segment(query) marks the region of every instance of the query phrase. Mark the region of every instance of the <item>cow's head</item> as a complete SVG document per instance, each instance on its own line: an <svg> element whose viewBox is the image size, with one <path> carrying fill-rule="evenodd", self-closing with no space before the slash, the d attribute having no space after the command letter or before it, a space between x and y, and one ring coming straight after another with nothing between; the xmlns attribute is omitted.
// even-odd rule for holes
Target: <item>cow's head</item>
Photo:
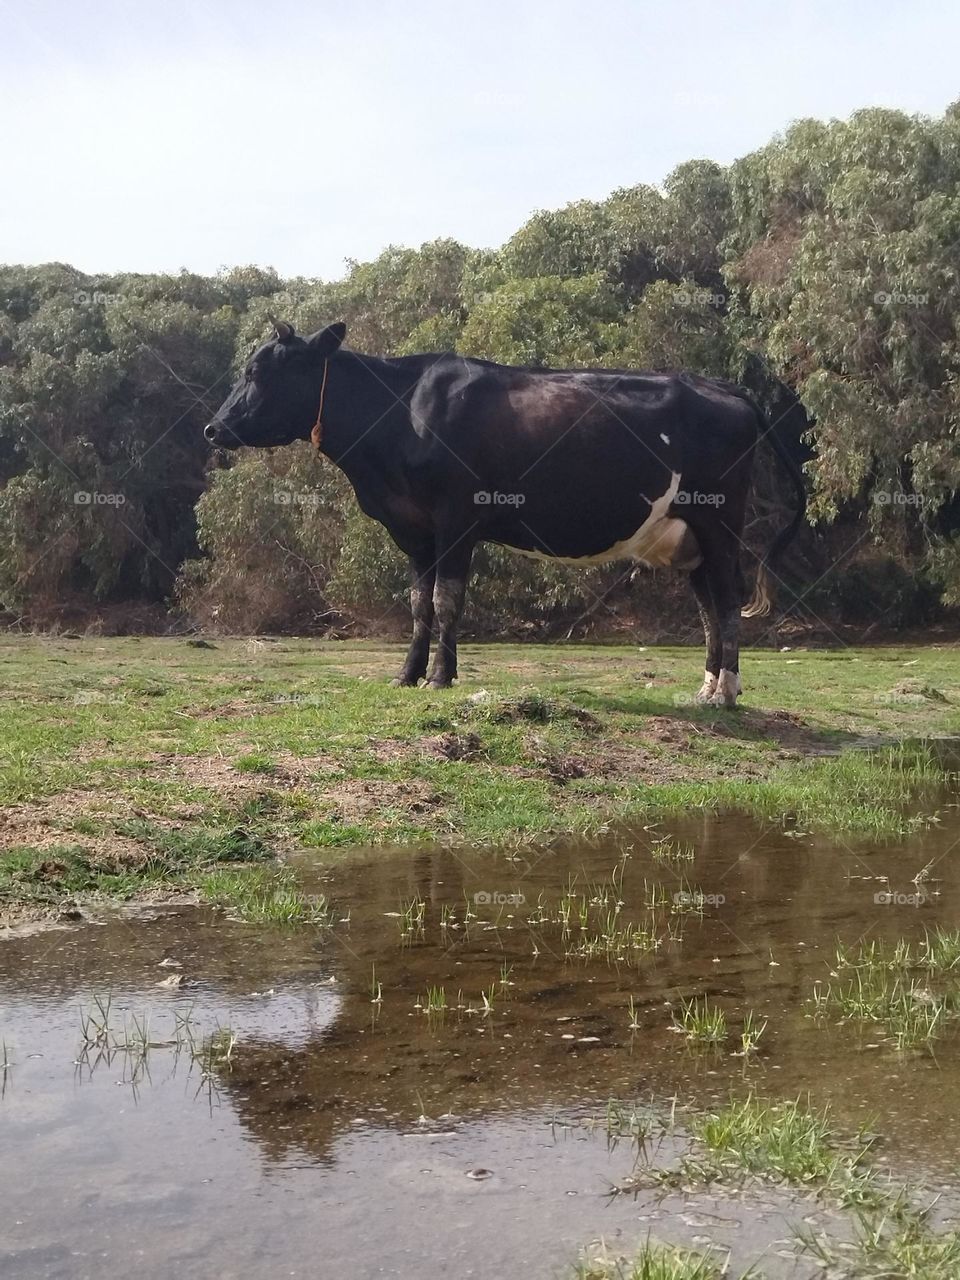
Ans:
<svg viewBox="0 0 960 1280"><path fill-rule="evenodd" d="M205 438L213 444L227 448L280 446L298 439L308 439L318 415L320 390L325 362L338 351L347 328L341 323L331 325L307 338L296 335L291 325L277 321L275 336L255 352L247 362L244 373L204 431Z"/></svg>

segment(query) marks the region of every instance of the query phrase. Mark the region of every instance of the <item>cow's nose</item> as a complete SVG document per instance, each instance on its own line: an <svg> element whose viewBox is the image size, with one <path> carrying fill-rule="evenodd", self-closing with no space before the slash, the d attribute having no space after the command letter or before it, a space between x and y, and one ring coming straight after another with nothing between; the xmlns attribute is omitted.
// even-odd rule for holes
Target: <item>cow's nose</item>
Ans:
<svg viewBox="0 0 960 1280"><path fill-rule="evenodd" d="M211 443L215 443L218 436L218 428L216 424L211 421L204 429L203 433L206 440Z"/></svg>

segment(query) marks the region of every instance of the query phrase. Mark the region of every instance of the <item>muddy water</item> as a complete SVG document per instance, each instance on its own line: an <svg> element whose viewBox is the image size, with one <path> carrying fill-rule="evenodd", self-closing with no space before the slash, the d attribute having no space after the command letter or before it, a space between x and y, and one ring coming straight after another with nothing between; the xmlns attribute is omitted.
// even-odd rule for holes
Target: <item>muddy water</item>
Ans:
<svg viewBox="0 0 960 1280"><path fill-rule="evenodd" d="M884 1136L878 1154L898 1176L953 1190L960 1158L960 1071L956 1041L941 1041L935 1054L900 1054L878 1034L813 1019L809 999L816 980L827 978L837 942L918 936L937 923L957 927L960 877L958 810L945 803L940 824L896 847L833 841L761 828L741 818L704 816L516 856L441 848L359 852L326 867L304 860L303 880L337 905L333 930L260 928L185 908L8 939L0 944L0 1032L9 1062L0 1103L0 1275L80 1278L120 1270L150 1277L565 1275L580 1246L602 1237L623 1250L645 1237L729 1247L741 1267L760 1260L770 1276L806 1276L812 1268L790 1261L790 1224L830 1215L778 1192L608 1195L635 1168L638 1150L591 1123L613 1096L666 1115L674 1102L698 1109L745 1091L831 1103L841 1127L871 1123ZM694 1050L670 1027L681 998L706 995L724 1009L730 1031L719 1050ZM619 916L659 942L643 954L578 955L612 902L621 901ZM110 993L111 1040L134 1044L145 1023L149 1050L82 1047L83 1019ZM752 1060L735 1056L743 1017L751 1011L769 1025ZM189 1048L225 1027L237 1041L228 1060L212 1062ZM681 1126L645 1153L655 1165L671 1164L686 1147ZM694 848L695 860L675 865L654 858L659 838ZM429 988L443 987L446 1012L424 1012ZM422 929L397 913L422 901ZM579 894L593 901L586 930L578 922ZM932 861L920 900L911 878ZM685 910L690 892L703 894L702 912ZM183 986L159 986L180 973Z"/></svg>

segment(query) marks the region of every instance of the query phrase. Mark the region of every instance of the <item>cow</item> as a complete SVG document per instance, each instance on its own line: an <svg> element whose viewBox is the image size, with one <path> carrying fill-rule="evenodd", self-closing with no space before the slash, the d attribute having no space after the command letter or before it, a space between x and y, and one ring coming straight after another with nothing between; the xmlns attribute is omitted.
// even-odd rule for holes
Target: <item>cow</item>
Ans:
<svg viewBox="0 0 960 1280"><path fill-rule="evenodd" d="M446 353L380 359L345 348L342 322L301 337L290 324L277 321L275 335L251 355L241 377L203 433L210 443L222 448L273 447L308 439L345 473L365 514L382 523L409 560L413 635L395 685L447 688L457 677L457 635L474 548L481 542L494 542L526 555L583 566L625 560L689 573L707 640L704 678L697 701L732 708L739 694L739 619L771 609L773 567L801 524L805 509L804 479L747 391L732 383L685 373L515 367ZM796 512L761 560L752 599L742 611L741 542L756 444L761 436L769 440L793 479L798 499Z"/></svg>

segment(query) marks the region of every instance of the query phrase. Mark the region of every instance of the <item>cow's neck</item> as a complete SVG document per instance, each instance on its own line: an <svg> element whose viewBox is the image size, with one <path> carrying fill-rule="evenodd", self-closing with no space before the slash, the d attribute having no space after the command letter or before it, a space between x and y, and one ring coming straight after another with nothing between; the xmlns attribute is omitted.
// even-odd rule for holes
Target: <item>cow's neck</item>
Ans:
<svg viewBox="0 0 960 1280"><path fill-rule="evenodd" d="M323 402L320 450L351 477L358 470L388 470L390 457L403 435L410 431L408 393L416 375L414 371L400 370L394 362L342 350L330 360Z"/></svg>

